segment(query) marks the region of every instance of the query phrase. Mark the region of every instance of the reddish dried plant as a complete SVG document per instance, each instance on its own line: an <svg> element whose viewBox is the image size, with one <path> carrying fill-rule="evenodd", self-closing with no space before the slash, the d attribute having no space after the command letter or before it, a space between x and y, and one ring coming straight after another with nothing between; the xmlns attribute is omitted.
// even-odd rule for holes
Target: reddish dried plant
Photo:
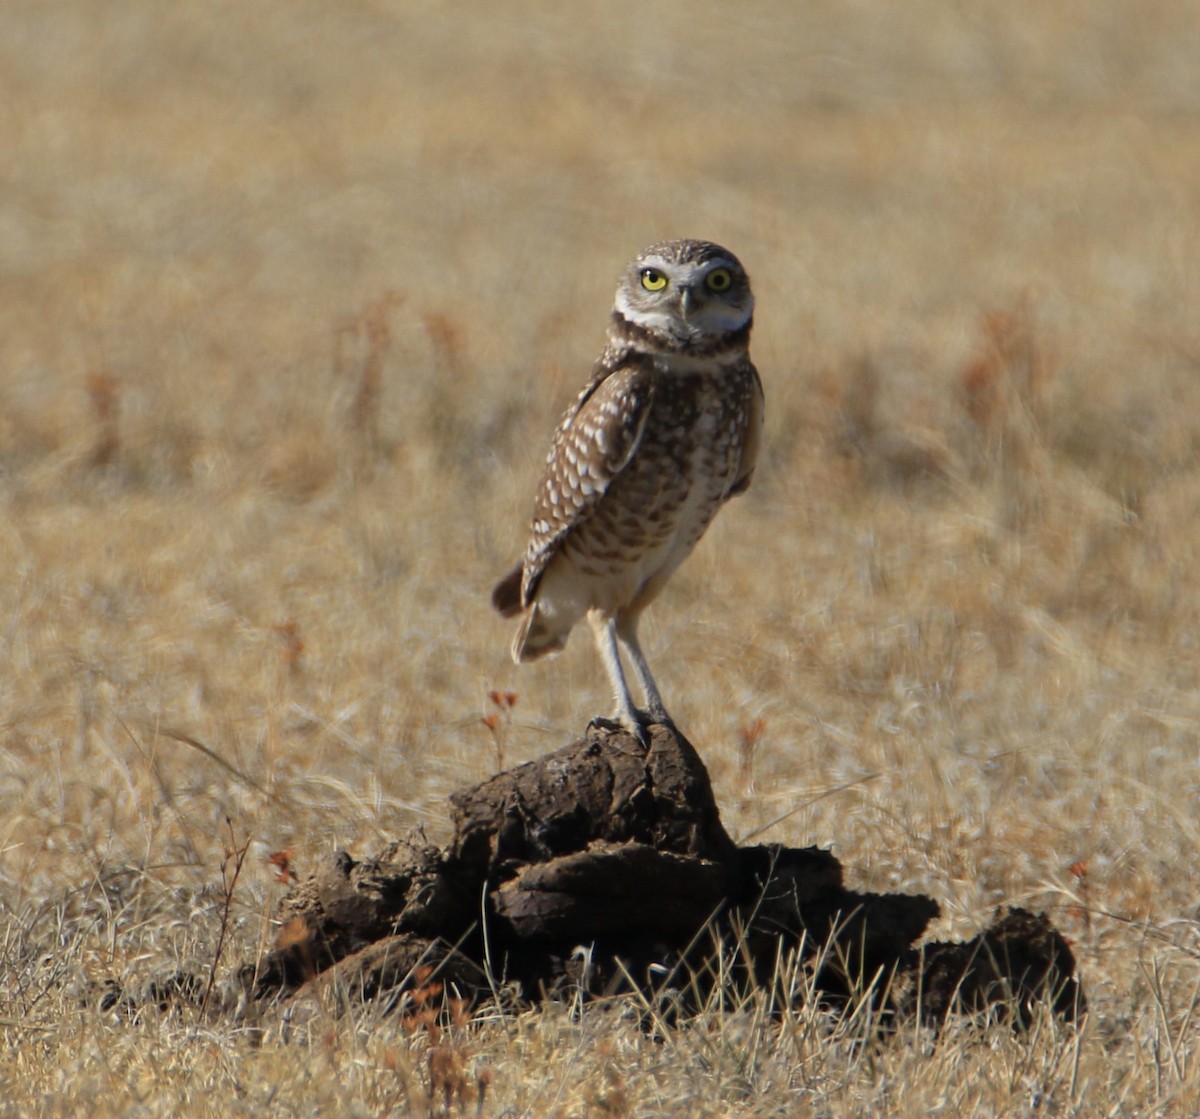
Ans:
<svg viewBox="0 0 1200 1119"><path fill-rule="evenodd" d="M1090 933L1091 929L1091 914L1092 904L1089 859L1080 859L1070 865L1067 870L1076 880L1078 894L1081 904L1077 906L1070 907L1069 912L1075 917L1081 920L1086 931Z"/></svg>
<svg viewBox="0 0 1200 1119"><path fill-rule="evenodd" d="M301 670L301 660L306 648L305 643L302 637L299 624L294 620L289 619L272 626L272 631L281 643L281 657L282 663L288 675L295 675Z"/></svg>
<svg viewBox="0 0 1200 1119"><path fill-rule="evenodd" d="M201 1015L206 1013L215 984L217 971L231 925L233 896L247 856L251 841L249 837L240 845L236 841L231 819L227 817L226 824L229 834L229 841L224 850L221 865L221 889L222 905L216 945L213 954L207 983L201 1003Z"/></svg>
<svg viewBox="0 0 1200 1119"><path fill-rule="evenodd" d="M316 976L319 970L313 953L315 932L303 916L297 915L289 919L279 930L275 939L276 949L287 953L296 964L300 973L307 980Z"/></svg>
<svg viewBox="0 0 1200 1119"><path fill-rule="evenodd" d="M979 328L980 342L976 353L960 371L961 400L968 417L983 431L995 431L1012 419L1015 411L1035 418L1041 408L1045 386L1053 371L1052 366L1036 339L1029 299L1025 296L1015 308L986 311L981 317Z"/></svg>
<svg viewBox="0 0 1200 1119"><path fill-rule="evenodd" d="M456 373L462 368L462 356L465 348L463 328L446 313L439 311L428 311L421 316L423 325L434 352L435 361L440 369L452 373Z"/></svg>
<svg viewBox="0 0 1200 1119"><path fill-rule="evenodd" d="M741 779L746 786L751 785L753 778L753 768L758 744L767 726L766 719L758 717L742 727L739 734L739 768Z"/></svg>
<svg viewBox="0 0 1200 1119"><path fill-rule="evenodd" d="M350 375L345 350L350 347L355 355L353 370L354 384L347 415L349 427L358 434L367 447L374 450L378 444L384 364L392 341L391 312L404 301L396 292L388 290L379 298L365 302L360 312L342 323L336 331L335 372L339 377Z"/></svg>
<svg viewBox="0 0 1200 1119"><path fill-rule="evenodd" d="M291 863L292 852L288 850L280 850L271 853L268 858L268 865L273 868L276 881L282 884L289 885L298 880L298 876Z"/></svg>
<svg viewBox="0 0 1200 1119"><path fill-rule="evenodd" d="M506 732L511 722L511 713L518 701L518 694L510 691L491 690L488 694L489 701L497 709L481 717L481 721L491 735L496 758L497 771L502 771L505 767L506 750L505 746Z"/></svg>
<svg viewBox="0 0 1200 1119"><path fill-rule="evenodd" d="M304 916L293 916L280 929L276 937L276 947L280 949L291 949L311 941L311 930Z"/></svg>
<svg viewBox="0 0 1200 1119"><path fill-rule="evenodd" d="M92 465L103 467L115 462L120 450L119 414L120 410L120 387L117 378L106 370L93 370L86 375L86 387L97 429L96 441L91 454Z"/></svg>
<svg viewBox="0 0 1200 1119"><path fill-rule="evenodd" d="M407 1006L401 1018L401 1026L409 1035L424 1034L427 1040L428 1094L431 1114L436 1105L445 1116L456 1110L461 1113L472 1101L477 1114L481 1113L493 1076L490 1068L480 1068L472 1079L468 1071L469 1053L462 1044L460 1035L470 1018L470 1006L466 999L447 996L445 986L437 977L433 965L421 965L413 973L407 996Z"/></svg>

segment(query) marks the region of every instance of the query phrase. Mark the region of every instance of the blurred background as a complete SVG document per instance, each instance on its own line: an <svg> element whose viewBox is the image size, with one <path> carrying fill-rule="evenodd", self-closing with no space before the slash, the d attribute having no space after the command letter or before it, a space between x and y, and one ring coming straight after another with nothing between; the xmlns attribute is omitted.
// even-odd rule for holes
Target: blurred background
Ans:
<svg viewBox="0 0 1200 1119"><path fill-rule="evenodd" d="M488 587L521 552L534 486L553 424L598 355L618 272L647 243L677 235L715 239L739 254L759 295L753 351L767 391L768 448L751 493L728 509L649 616L647 645L669 705L710 766L731 832L784 842L832 844L868 888L926 888L947 901L946 927L969 926L993 904L1074 888L1081 859L1111 906L1138 918L1194 904L1190 884L1173 873L1195 857L1196 790L1200 399L1200 26L1191 3L688 3L220 2L8 0L0 25L0 771L0 887L11 907L135 866L140 890L200 889L234 828L265 853L287 848L298 864L339 844L369 847L416 824L446 837L446 792L570 741L610 700L587 634L556 660L517 670L508 660L509 626L488 611Z"/></svg>

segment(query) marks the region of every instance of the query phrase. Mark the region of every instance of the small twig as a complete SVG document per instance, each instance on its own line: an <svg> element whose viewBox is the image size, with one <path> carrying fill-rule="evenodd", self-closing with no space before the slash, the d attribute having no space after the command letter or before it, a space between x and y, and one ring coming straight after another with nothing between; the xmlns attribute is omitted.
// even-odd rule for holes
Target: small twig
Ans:
<svg viewBox="0 0 1200 1119"><path fill-rule="evenodd" d="M506 733L511 721L511 713L518 700L518 693L493 690L489 692L489 700L498 710L482 717L481 721L491 734L496 757L497 773L505 770L506 752Z"/></svg>
<svg viewBox="0 0 1200 1119"><path fill-rule="evenodd" d="M197 739L180 731L168 728L160 728L158 732L164 736L189 746L198 751L220 766L244 784L266 798L273 801L277 799L269 790L233 765L214 750Z"/></svg>
<svg viewBox="0 0 1200 1119"><path fill-rule="evenodd" d="M741 838L737 841L739 846L745 845L771 828L785 821L797 813L821 800L854 787L874 780L882 776L882 771L875 771L827 789L816 795L802 802Z"/></svg>
<svg viewBox="0 0 1200 1119"><path fill-rule="evenodd" d="M215 986L217 970L224 949L230 923L233 895L245 861L251 841L248 837L243 845L237 847L231 819L225 817L230 836L230 846L225 848L221 866L223 901L218 937L200 1010L202 1017L206 1014L212 992Z"/></svg>

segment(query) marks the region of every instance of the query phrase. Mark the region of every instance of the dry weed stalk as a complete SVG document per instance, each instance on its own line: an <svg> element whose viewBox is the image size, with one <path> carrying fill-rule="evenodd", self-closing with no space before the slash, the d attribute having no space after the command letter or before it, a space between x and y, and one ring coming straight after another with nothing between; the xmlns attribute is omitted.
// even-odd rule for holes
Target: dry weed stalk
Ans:
<svg viewBox="0 0 1200 1119"><path fill-rule="evenodd" d="M288 619L272 626L272 631L279 639L281 643L280 662L285 676L290 678L300 673L302 666L302 658L306 648L300 629L299 623L293 619Z"/></svg>
<svg viewBox="0 0 1200 1119"><path fill-rule="evenodd" d="M489 702L498 709L482 717L481 721L491 734L496 760L497 772L504 771L506 764L506 737L511 725L511 713L518 700L518 693L493 690L488 693Z"/></svg>
<svg viewBox="0 0 1200 1119"><path fill-rule="evenodd" d="M1092 895L1090 874L1090 862L1086 859L1080 859L1070 865L1068 871L1076 880L1080 904L1068 907L1068 913L1082 921L1086 934L1090 937L1092 933Z"/></svg>
<svg viewBox="0 0 1200 1119"><path fill-rule="evenodd" d="M470 1021L470 1010L467 1000L449 995L443 983L435 977L435 968L430 965L421 965L412 976L412 987L406 994L400 1020L402 1029L412 1040L421 1036L427 1046L426 1061L427 1082L423 1101L408 1101L422 1104L430 1117L465 1113L469 1106L478 1115L482 1114L493 1076L491 1069L481 1063L471 1072L473 1051L466 1043L465 1031ZM385 1055L386 1065L398 1074L402 1066L393 1051ZM402 1080L397 1091L411 1097L412 1086Z"/></svg>
<svg viewBox="0 0 1200 1119"><path fill-rule="evenodd" d="M87 373L86 386L96 427L96 438L90 457L90 462L94 467L101 468L111 465L118 457L121 445L119 425L120 403L120 383L114 375L101 368Z"/></svg>
<svg viewBox="0 0 1200 1119"><path fill-rule="evenodd" d="M335 332L334 373L340 382L353 375L353 388L346 414L347 425L357 441L365 463L378 452L380 443L380 419L384 364L392 341L391 312L403 303L403 297L390 289L376 299L367 301L359 312L340 325ZM349 363L345 351L351 343L355 351L355 367L352 374L347 370Z"/></svg>
<svg viewBox="0 0 1200 1119"><path fill-rule="evenodd" d="M463 327L446 313L441 311L427 311L421 317L423 326L433 349L435 362L441 372L457 377L463 367L463 355L465 347Z"/></svg>
<svg viewBox="0 0 1200 1119"><path fill-rule="evenodd" d="M754 783L754 763L759 742L767 726L766 718L758 717L740 728L738 742L739 774L745 792L752 792Z"/></svg>
<svg viewBox="0 0 1200 1119"><path fill-rule="evenodd" d="M973 464L976 477L995 484L1001 523L1017 531L1039 522L1046 510L1046 480L1051 470L1044 431L1046 412L1046 389L1057 368L1036 337L1034 309L1027 294L1013 308L987 311L980 318L978 351L959 373L959 399L972 437L964 449L966 461Z"/></svg>
<svg viewBox="0 0 1200 1119"><path fill-rule="evenodd" d="M229 845L225 847L221 865L221 884L222 906L217 941L210 964L209 973L200 1008L201 1016L206 1014L215 985L217 972L230 929L233 896L247 856L251 841L249 837L239 846L236 840L231 819L227 817L225 822L229 832Z"/></svg>
<svg viewBox="0 0 1200 1119"><path fill-rule="evenodd" d="M961 404L968 418L979 432L990 455L1018 454L1037 434L1044 411L1046 388L1057 369L1037 339L1031 297L1026 293L1013 308L988 310L980 316L977 354L965 364L959 375Z"/></svg>

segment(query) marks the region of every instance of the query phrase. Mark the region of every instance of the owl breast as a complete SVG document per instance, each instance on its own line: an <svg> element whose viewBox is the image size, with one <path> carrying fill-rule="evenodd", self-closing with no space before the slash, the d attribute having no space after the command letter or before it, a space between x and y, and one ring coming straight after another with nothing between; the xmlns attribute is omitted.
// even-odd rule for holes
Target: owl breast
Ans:
<svg viewBox="0 0 1200 1119"><path fill-rule="evenodd" d="M742 460L751 395L754 390L753 374L741 367L686 373L664 370L637 453L613 483L591 517L566 541L561 558L588 578L594 605L606 611L647 605L699 541L736 480Z"/></svg>

